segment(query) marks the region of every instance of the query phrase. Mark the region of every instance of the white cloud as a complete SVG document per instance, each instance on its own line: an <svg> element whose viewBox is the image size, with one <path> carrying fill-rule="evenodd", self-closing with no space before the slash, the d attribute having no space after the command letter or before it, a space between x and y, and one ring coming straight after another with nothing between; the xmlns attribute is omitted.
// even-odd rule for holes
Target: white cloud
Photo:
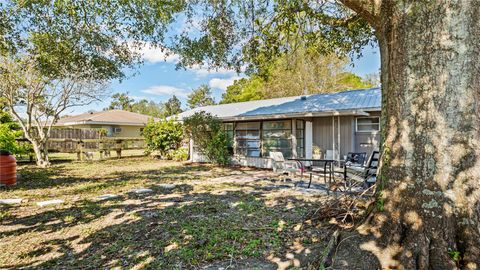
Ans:
<svg viewBox="0 0 480 270"><path fill-rule="evenodd" d="M166 85L155 85L157 86L152 86L146 89L142 90L143 93L146 93L156 95L174 95L182 97L186 97L189 93L184 89Z"/></svg>
<svg viewBox="0 0 480 270"><path fill-rule="evenodd" d="M177 63L180 57L168 49L163 47L153 46L151 43L147 42L134 45L134 42L129 42L130 49L140 54L143 60L149 63L153 64L164 61L171 63Z"/></svg>
<svg viewBox="0 0 480 270"><path fill-rule="evenodd" d="M213 88L217 88L223 90L224 92L227 88L227 87L233 84L235 80L238 80L242 78L243 77L237 76L231 76L233 77L223 79L219 78L214 78L209 81L209 86Z"/></svg>

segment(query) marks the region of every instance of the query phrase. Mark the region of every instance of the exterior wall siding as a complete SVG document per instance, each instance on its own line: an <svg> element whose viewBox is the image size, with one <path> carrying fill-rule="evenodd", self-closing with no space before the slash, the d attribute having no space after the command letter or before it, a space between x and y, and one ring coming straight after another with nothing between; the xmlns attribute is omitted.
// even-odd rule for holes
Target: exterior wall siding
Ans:
<svg viewBox="0 0 480 270"><path fill-rule="evenodd" d="M325 154L327 150L333 150L333 144L335 140L335 148L337 151L340 149L339 153L342 160L343 156L350 152L354 151L354 116L341 116L339 117L335 116L335 130L333 130L333 124L332 117L321 117L313 118L313 145L317 146L321 148L323 154ZM340 119L340 145L338 142L338 119Z"/></svg>
<svg viewBox="0 0 480 270"><path fill-rule="evenodd" d="M380 148L380 131L376 132L356 132L355 125L353 130L355 135L355 152L366 152L368 156L369 155L370 155L372 151L377 150ZM371 111L370 116L376 116L380 117L381 112L372 112Z"/></svg>
<svg viewBox="0 0 480 270"><path fill-rule="evenodd" d="M141 134L140 129L144 127L140 126L136 126L116 125L115 126L109 125L76 125L72 126L68 126L69 128L86 129L102 128L106 129L109 137L141 137ZM122 131L118 133L114 133L112 129L116 127L118 127L122 129Z"/></svg>

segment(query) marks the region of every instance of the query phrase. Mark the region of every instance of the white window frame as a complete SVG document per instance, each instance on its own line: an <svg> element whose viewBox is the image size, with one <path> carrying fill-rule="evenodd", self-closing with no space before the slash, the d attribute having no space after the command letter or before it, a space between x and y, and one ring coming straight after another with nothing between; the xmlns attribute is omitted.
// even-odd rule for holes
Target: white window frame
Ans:
<svg viewBox="0 0 480 270"><path fill-rule="evenodd" d="M356 132L363 133L374 133L379 132L381 127L380 120L380 116L372 116L370 117L357 117L356 119L355 128ZM374 118L378 119L378 130L358 130L358 124L359 126L358 119L374 119ZM367 125L374 125L370 123L371 124L364 124ZM362 125L361 123L360 125Z"/></svg>
<svg viewBox="0 0 480 270"><path fill-rule="evenodd" d="M120 127L114 127L113 129L113 133L121 133L122 132L122 128Z"/></svg>

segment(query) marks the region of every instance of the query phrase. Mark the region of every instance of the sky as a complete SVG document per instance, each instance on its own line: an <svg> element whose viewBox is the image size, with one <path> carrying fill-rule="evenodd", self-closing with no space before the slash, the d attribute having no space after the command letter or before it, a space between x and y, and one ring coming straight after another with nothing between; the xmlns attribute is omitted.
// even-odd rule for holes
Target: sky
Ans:
<svg viewBox="0 0 480 270"><path fill-rule="evenodd" d="M154 49L146 47L140 52L143 56L144 63L133 70L125 70L127 78L120 82L116 81L110 83L109 88L110 95L119 92L128 92L129 96L137 100L142 99L152 100L156 102L164 102L169 99L172 95L176 95L182 103L184 109L186 109L186 101L187 95L200 85L205 84L209 85L212 89L214 99L218 102L228 86L232 84L235 80L245 76L234 71L225 69L215 70L209 70L207 67L197 66L183 70L176 70L175 63L179 60L177 55L167 55L159 49ZM367 74L378 73L380 68L380 58L378 47L373 48L369 46L363 49L362 57L354 60L346 69L362 77ZM110 104L110 97L98 102L90 105L76 108L66 113L71 115L86 112L92 110L99 111L106 107Z"/></svg>

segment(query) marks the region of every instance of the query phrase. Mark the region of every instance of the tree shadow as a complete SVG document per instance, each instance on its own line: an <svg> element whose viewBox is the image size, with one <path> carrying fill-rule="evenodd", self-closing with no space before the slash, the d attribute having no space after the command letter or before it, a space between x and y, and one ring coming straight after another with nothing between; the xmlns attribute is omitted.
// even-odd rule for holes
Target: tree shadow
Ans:
<svg viewBox="0 0 480 270"><path fill-rule="evenodd" d="M251 265L266 265L275 266L308 263L318 255L327 239L331 228L327 226L315 228L303 223L303 213L307 210L315 207L314 203L295 196L281 197L274 203L266 203L267 191L254 186L246 191L226 191L221 194L213 194L209 192L191 193L193 187L185 185L174 190L157 189L152 193L140 195L136 194L126 194L124 200L96 202L82 202L66 209L54 209L27 217L18 219L12 218L6 224L20 224L27 227L7 232L3 237L26 233L32 231L58 235L40 243L38 248L21 255L32 261L34 265L17 264L5 265L6 268L29 268L42 269L65 268L95 269L117 267L143 269L192 269L217 263L222 266L226 262L240 265L247 260L253 261ZM63 238L59 232L90 224L90 232ZM37 257L50 253L53 249L57 255L41 262ZM291 229L295 226L304 226L298 231ZM313 244L312 239L318 239Z"/></svg>

